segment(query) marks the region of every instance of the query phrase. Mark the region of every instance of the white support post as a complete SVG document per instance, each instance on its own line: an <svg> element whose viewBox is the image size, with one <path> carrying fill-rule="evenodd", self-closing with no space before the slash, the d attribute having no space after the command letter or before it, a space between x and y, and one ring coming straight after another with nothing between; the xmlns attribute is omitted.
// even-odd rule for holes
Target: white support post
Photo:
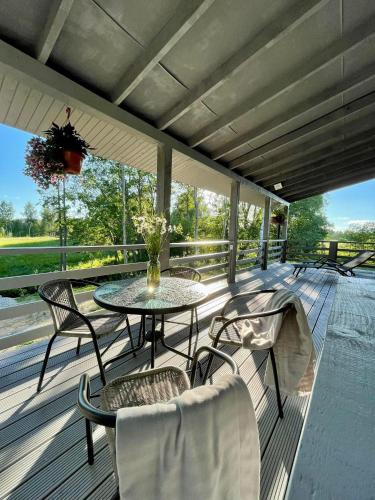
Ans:
<svg viewBox="0 0 375 500"><path fill-rule="evenodd" d="M170 213L171 191L172 165L172 148L164 144L159 144L157 150L157 192L156 209L159 214L162 213L165 217L167 221L167 227L170 223ZM161 266L162 270L169 267L170 247L170 241L168 237L162 250L160 258Z"/></svg>
<svg viewBox="0 0 375 500"><path fill-rule="evenodd" d="M262 253L261 266L263 270L267 270L268 250L268 243L270 230L271 208L271 200L269 197L265 197L265 204L263 213L262 234L261 233L262 239Z"/></svg>
<svg viewBox="0 0 375 500"><path fill-rule="evenodd" d="M288 227L289 207L290 206L284 206L284 221L281 228L281 233L280 237L284 240L283 245L281 256L281 263L285 263L286 262L287 254L287 243Z"/></svg>
<svg viewBox="0 0 375 500"><path fill-rule="evenodd" d="M230 250L229 255L228 278L228 283L235 283L236 269L237 250L238 232L238 209L240 189L240 182L236 181L232 181L231 187L230 204L230 213L229 230Z"/></svg>

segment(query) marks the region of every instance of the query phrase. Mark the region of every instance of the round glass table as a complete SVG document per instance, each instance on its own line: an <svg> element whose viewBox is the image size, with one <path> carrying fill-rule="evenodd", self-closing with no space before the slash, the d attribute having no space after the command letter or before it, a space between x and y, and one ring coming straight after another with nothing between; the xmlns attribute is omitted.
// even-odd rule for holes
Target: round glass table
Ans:
<svg viewBox="0 0 375 500"><path fill-rule="evenodd" d="M190 350L193 327L193 312L195 308L204 302L208 296L206 288L203 284L190 280L172 277L161 277L160 284L157 288L147 287L146 278L139 278L110 282L100 286L94 292L93 299L100 307L117 312L138 315L142 316L139 340L137 347L107 361L105 366L123 357L138 351L143 347L146 341L151 342L151 369L155 363L155 350L158 339L165 348L190 360ZM177 350L165 343L164 332L164 315L191 310L192 319L190 323L189 340L189 355ZM150 316L152 325L150 331L146 331L146 316ZM161 330L156 330L156 316L161 317Z"/></svg>

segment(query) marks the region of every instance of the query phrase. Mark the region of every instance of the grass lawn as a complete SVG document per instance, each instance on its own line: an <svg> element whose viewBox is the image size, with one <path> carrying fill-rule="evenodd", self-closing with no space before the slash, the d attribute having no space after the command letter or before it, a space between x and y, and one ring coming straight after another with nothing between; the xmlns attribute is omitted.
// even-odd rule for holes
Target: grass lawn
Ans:
<svg viewBox="0 0 375 500"><path fill-rule="evenodd" d="M59 270L60 257L59 254L39 254L31 255L23 254L25 255L4 256L0 256L0 277L15 276L40 273L55 271ZM75 253L67 255L68 269L74 269L100 266L115 263L115 252L96 252L94 253ZM42 237L18 237L0 238L0 248L11 247L38 247L59 246L59 238L44 236Z"/></svg>

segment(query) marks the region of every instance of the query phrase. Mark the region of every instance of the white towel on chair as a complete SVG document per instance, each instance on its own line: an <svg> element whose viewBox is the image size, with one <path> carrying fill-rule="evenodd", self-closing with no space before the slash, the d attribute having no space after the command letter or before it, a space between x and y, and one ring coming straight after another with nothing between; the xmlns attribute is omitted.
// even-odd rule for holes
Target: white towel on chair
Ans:
<svg viewBox="0 0 375 500"><path fill-rule="evenodd" d="M266 349L273 346L277 368L280 390L289 395L295 394L302 395L309 393L312 389L314 378L315 352L312 339L312 335L301 300L292 292L286 289L280 289L272 294L263 311L278 309L288 304L293 306L287 313L249 320L245 320L239 332L241 336L244 347L253 350ZM274 379L270 359L268 359L265 377L265 383L274 388Z"/></svg>
<svg viewBox="0 0 375 500"><path fill-rule="evenodd" d="M198 387L187 391L166 403L137 407L120 409L117 414L116 433L116 456L119 479L120 497L125 500L249 500L259 499L260 467L260 453L258 431L254 410L247 386L240 376L226 374L217 384Z"/></svg>

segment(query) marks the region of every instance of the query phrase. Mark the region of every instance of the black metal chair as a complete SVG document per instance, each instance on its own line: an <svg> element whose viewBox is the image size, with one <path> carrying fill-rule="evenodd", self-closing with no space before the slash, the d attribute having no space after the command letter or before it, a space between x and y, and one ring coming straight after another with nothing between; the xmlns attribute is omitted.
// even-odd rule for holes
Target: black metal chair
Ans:
<svg viewBox="0 0 375 500"><path fill-rule="evenodd" d="M258 295L264 293L273 293L277 290L271 289L267 290L258 290L250 292L246 292L235 295L227 301L221 311L220 315L213 318L209 331L209 337L213 340L212 345L215 349L219 344L242 347L243 343L240 332L241 322L258 318L272 316L286 313L292 307L288 304L284 307L272 310L265 310L250 312L251 308L251 304L246 306L248 313L236 315L235 317L229 318L226 314L228 305L240 299L244 299L250 297L254 299ZM270 357L273 371L279 414L280 418L283 418L283 411L280 393L277 370L273 348L268 349ZM212 363L212 356L211 356L205 373L204 380L208 378Z"/></svg>
<svg viewBox="0 0 375 500"><path fill-rule="evenodd" d="M200 272L194 268L181 266L177 266L175 267L171 267L163 270L161 274L167 275L170 277L174 277L183 279L187 279L195 281L200 282L202 277ZM191 355L191 347L193 330L194 318L195 317L196 334L199 335L199 326L198 313L197 308L193 308L191 312L190 328L189 337L189 343L188 354ZM167 320L163 319L162 321L177 324L181 324L185 325L185 323L181 323L177 321Z"/></svg>
<svg viewBox="0 0 375 500"><path fill-rule="evenodd" d="M90 400L90 377L86 374L81 376L78 393L78 406L86 421L86 432L88 459L89 465L94 463L94 449L92 435L92 422L106 427L107 436L116 472L115 443L116 411L121 408L148 405L163 402L167 402L174 397L195 386L196 374L199 359L202 353L209 353L211 357L216 356L229 365L233 374L239 374L238 366L232 358L226 354L209 346L202 346L196 352L192 361L190 378L187 373L179 368L172 366L157 368L116 378L103 387L101 394L101 408L94 407Z"/></svg>
<svg viewBox="0 0 375 500"><path fill-rule="evenodd" d="M44 284L39 287L38 292L41 298L48 304L53 320L55 331L48 344L37 388L38 393L41 388L52 345L57 336L76 337L78 340L76 351L78 356L82 339L87 338L91 338L93 344L99 367L100 375L103 385L106 383L102 357L105 353L123 332L127 327L132 348L134 348L133 340L127 315L118 313L98 312L84 314L80 312L73 292L72 284L91 285L100 286L96 283L88 280L64 279L50 281ZM98 339L104 336L112 334L125 320L126 326L119 333L113 341L105 348L101 355L98 344Z"/></svg>

